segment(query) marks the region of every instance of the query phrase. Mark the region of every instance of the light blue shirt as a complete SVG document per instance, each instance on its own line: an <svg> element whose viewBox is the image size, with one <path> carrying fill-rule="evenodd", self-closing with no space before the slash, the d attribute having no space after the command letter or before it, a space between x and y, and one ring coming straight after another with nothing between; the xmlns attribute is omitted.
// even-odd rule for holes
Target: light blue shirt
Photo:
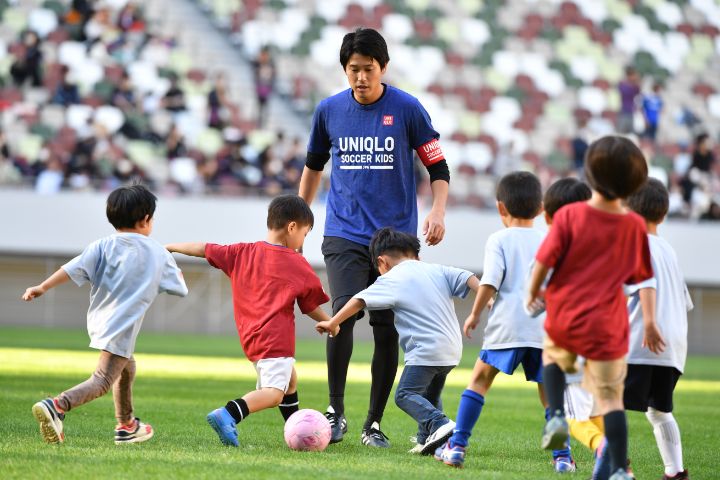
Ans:
<svg viewBox="0 0 720 480"><path fill-rule="evenodd" d="M398 264L367 288L353 297L364 301L368 310L389 309L393 310L401 348L405 353L405 364L419 366L455 366L459 363L462 352L462 338L456 313L454 307L453 296L464 298L469 290L467 283L473 273L465 270L413 260L407 260Z"/></svg>
<svg viewBox="0 0 720 480"><path fill-rule="evenodd" d="M117 233L93 242L81 254L61 267L79 287L88 281L91 285L90 302L87 318L88 333L91 339L90 347L107 351L116 355L128 358L133 354L136 341L145 313L159 293L166 292L180 296L187 296L188 290L181 272L171 254L159 243L145 235L134 233Z"/></svg>
<svg viewBox="0 0 720 480"><path fill-rule="evenodd" d="M479 284L493 286L497 291L497 296L488 317L487 325L484 334L483 349L500 349L526 347L541 348L544 332L545 312L533 318L525 310L526 288L525 284L529 274L529 270L536 253L544 238L544 233L533 228L509 227L494 233L486 241L483 273Z"/></svg>

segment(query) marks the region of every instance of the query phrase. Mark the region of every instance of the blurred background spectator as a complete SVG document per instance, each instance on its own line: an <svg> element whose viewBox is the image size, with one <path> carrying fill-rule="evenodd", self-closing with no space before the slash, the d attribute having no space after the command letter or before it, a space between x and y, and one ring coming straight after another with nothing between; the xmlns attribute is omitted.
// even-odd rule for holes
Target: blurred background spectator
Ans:
<svg viewBox="0 0 720 480"><path fill-rule="evenodd" d="M496 177L514 169L534 171L545 185L564 175L581 175L586 145L600 136L622 131L639 135L653 175L667 182L673 217L715 218L720 202L719 166L714 161L720 133L720 4L703 0L638 2L614 0L502 0L430 2L426 0L289 0L277 1L192 0L133 2L125 0L27 0L0 3L3 23L0 32L0 183L51 192L61 189L107 189L138 177L166 195L273 195L282 191L294 192L303 166L310 118L318 100L348 87L337 58L342 35L360 25L382 30L392 55L386 79L421 99L438 129L451 171L450 206L482 208L493 207ZM428 198L429 184L420 168L417 187L422 200Z"/></svg>

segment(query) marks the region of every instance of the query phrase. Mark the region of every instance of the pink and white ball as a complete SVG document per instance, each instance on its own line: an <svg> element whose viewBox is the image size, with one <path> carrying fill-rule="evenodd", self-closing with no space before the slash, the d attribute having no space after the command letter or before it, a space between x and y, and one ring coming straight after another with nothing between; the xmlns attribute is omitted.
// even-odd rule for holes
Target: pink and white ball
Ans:
<svg viewBox="0 0 720 480"><path fill-rule="evenodd" d="M301 409L289 417L285 424L284 431L284 437L287 444L291 449L301 451L322 451L328 446L331 436L331 427L329 422L323 414L313 409Z"/></svg>

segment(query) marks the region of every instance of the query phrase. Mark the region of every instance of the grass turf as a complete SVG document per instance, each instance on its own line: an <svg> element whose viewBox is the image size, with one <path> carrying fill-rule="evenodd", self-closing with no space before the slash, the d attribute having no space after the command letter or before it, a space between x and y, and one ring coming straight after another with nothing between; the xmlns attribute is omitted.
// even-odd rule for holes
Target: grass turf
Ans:
<svg viewBox="0 0 720 480"><path fill-rule="evenodd" d="M369 364L373 347L366 343L356 343L346 394L346 411L350 429L345 440L320 453L292 452L283 443L281 416L275 409L257 413L239 426L241 448L224 448L203 418L207 412L255 387L254 369L243 356L236 338L141 333L137 348L138 374L134 390L136 413L155 427L157 436L145 444L116 446L112 440L114 422L111 394L70 412L65 422L66 444L44 445L29 409L35 401L81 382L92 372L98 355L87 347L84 331L0 328L0 470L3 478L115 478L126 476L137 478L221 478L225 477L291 479L321 477L354 479L361 475L381 475L385 479L417 479L446 477L503 479L554 478L547 453L538 447L543 418L535 386L524 381L521 372L511 377L499 376L472 437L465 470L450 469L429 458L407 455L415 422L390 402L382 426L393 442L390 450L368 449L358 441L369 395ZM720 438L716 434L720 425L717 410L720 381L716 358L692 356L676 391L676 414L683 437L685 462L694 479L713 478ZM301 407L323 410L327 403L323 343L320 339L299 341L297 352ZM641 479L659 477L663 468L650 427L642 414L629 411L630 453L634 472ZM443 397L446 412L454 418L459 398L474 362L477 347L468 345L461 365L449 376ZM592 466L590 454L583 446L573 443L580 478L588 478Z"/></svg>

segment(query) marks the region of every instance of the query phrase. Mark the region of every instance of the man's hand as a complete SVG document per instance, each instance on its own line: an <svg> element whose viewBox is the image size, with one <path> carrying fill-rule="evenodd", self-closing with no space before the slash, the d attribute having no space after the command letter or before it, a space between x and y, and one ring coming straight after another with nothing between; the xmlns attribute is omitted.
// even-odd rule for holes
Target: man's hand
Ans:
<svg viewBox="0 0 720 480"><path fill-rule="evenodd" d="M425 237L426 244L430 246L436 245L442 241L445 233L444 214L431 210L424 222L422 232Z"/></svg>

